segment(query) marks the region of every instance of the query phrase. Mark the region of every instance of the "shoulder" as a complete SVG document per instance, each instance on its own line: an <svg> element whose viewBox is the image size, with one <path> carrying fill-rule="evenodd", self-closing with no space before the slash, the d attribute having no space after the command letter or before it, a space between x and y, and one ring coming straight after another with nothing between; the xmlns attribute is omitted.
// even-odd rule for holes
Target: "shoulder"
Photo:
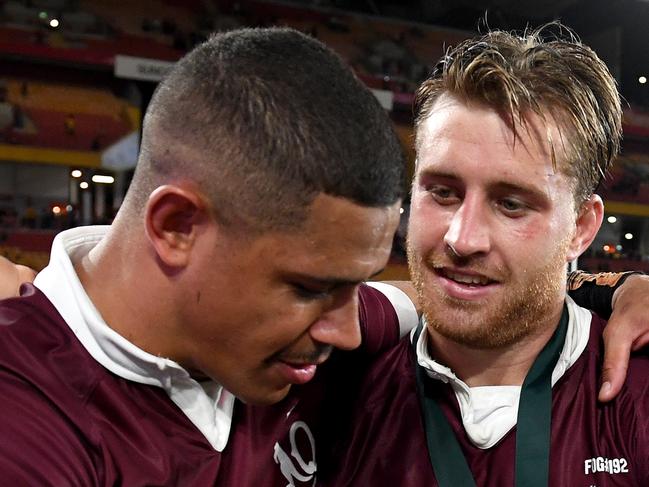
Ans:
<svg viewBox="0 0 649 487"><path fill-rule="evenodd" d="M52 389L52 395L62 394L60 386L71 381L72 376L94 378L94 373L99 369L98 365L86 351L55 308L42 292L30 284L23 284L20 297L0 301L0 370L11 372L14 377L22 377L28 382L39 388L46 388L47 384L56 384ZM81 384L76 379L75 384Z"/></svg>
<svg viewBox="0 0 649 487"><path fill-rule="evenodd" d="M604 354L603 332L608 322L595 314L592 314L592 319L590 325L590 332L587 345L579 360L571 368L571 373L570 375L584 367L590 377L588 381L592 383L593 389L595 395L598 388L601 377ZM644 396L649 392L649 354L645 349L631 355L628 366L627 377L619 397L630 395L639 399Z"/></svg>
<svg viewBox="0 0 649 487"><path fill-rule="evenodd" d="M47 391L40 389L25 378L16 375L4 369L0 369L0 392L2 399L0 406L0 469L3 485L88 486L96 485L97 481L93 459L90 446L79 433L77 426L76 410L60 410L61 404L56 401L51 401Z"/></svg>
<svg viewBox="0 0 649 487"><path fill-rule="evenodd" d="M617 438L615 445L626 453L628 459L638 480L638 485L646 485L649 480L649 419L649 353L646 349L632 354L629 363L625 382L619 394L612 402L599 406L602 429L602 435L609 434ZM597 362L597 374L599 377L603 353L603 345L600 337L599 344L599 354ZM614 429L617 434L613 433Z"/></svg>
<svg viewBox="0 0 649 487"><path fill-rule="evenodd" d="M611 402L604 405L598 403L598 407L604 415L613 415L620 420L616 423L620 427L625 428L640 440L646 449L649 445L649 354L645 349L632 354L629 361L626 380L618 396ZM605 320L593 315L590 338L586 351L583 358L590 376L587 380L592 391L593 401L596 402L597 392L601 378L601 370L604 352L602 332L606 324Z"/></svg>
<svg viewBox="0 0 649 487"><path fill-rule="evenodd" d="M643 350L633 354L630 359L629 364L628 373L624 388L636 402L638 408L643 412L645 417L649 419L649 351Z"/></svg>
<svg viewBox="0 0 649 487"><path fill-rule="evenodd" d="M40 376L50 378L56 376L57 371L71 367L88 374L97 367L58 312L42 292L30 284L23 284L21 296L0 301L0 366L12 370L17 374L23 373L35 379Z"/></svg>
<svg viewBox="0 0 649 487"><path fill-rule="evenodd" d="M0 468L4 483L9 478L17 481L11 485L94 485L96 480L86 435L92 430L85 408L85 397L93 386L92 365L74 336L45 296L33 286L24 284L21 297L0 301L0 425Z"/></svg>
<svg viewBox="0 0 649 487"><path fill-rule="evenodd" d="M630 394L639 400L643 397L649 406L649 352L645 349L632 354L629 361L627 377L622 390L622 394ZM604 354L604 346L602 336L603 331L608 322L593 313L593 318L591 324L590 338L587 347L587 351L598 376L601 374L601 366Z"/></svg>
<svg viewBox="0 0 649 487"><path fill-rule="evenodd" d="M393 346L398 342L400 336L404 335L418 323L418 315L415 306L406 293L394 286L386 283L374 282L359 286L359 318L363 339L363 350L370 354L374 354Z"/></svg>
<svg viewBox="0 0 649 487"><path fill-rule="evenodd" d="M376 357L370 365L364 376L363 384L359 397L365 409L383 408L395 403L394 398L415 394L415 360L410 341L410 336L401 338L396 346Z"/></svg>
<svg viewBox="0 0 649 487"><path fill-rule="evenodd" d="M7 299L0 301L0 331L3 335L14 334L19 334L25 331L29 323L34 323L43 324L43 322L62 321L62 319L54 307L47 298L41 291L31 284L24 284L21 288L20 296Z"/></svg>

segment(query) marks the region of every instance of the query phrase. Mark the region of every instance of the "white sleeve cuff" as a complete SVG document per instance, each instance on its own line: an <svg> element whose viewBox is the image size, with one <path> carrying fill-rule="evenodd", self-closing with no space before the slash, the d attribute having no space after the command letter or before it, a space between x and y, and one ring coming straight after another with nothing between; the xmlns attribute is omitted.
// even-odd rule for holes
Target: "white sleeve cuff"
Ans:
<svg viewBox="0 0 649 487"><path fill-rule="evenodd" d="M400 332L400 337L404 336L417 326L419 318L414 304L410 299L407 294L400 289L392 285L382 282L374 282L366 282L367 285L379 291L387 297L394 309L398 317Z"/></svg>

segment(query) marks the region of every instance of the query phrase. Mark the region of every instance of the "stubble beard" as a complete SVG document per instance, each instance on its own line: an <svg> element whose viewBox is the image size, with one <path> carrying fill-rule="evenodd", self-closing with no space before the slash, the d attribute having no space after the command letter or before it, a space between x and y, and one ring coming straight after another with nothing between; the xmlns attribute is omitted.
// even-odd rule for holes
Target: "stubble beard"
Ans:
<svg viewBox="0 0 649 487"><path fill-rule="evenodd" d="M512 282L510 278L512 273L503 268L498 270L499 279L509 284L501 295L501 299L470 302L448 296L437 286L426 283L426 275L432 273L432 267L444 263L449 264L449 258L432 255L426 256L425 263L408 244L408 258L412 280L420 301L427 326L442 336L459 344L476 349L494 349L508 347L540 331L546 324L564 290L565 274L565 257L566 243L559 244L553 257L539 268L529 269L523 273L520 282ZM468 268L477 269L469 264Z"/></svg>

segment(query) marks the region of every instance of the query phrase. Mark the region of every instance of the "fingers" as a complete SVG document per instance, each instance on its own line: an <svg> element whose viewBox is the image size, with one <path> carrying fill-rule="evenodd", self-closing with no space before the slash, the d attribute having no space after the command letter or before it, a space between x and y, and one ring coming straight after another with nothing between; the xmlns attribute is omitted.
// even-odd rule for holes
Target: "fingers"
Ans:
<svg viewBox="0 0 649 487"><path fill-rule="evenodd" d="M620 391L626 378L627 373L630 350L629 344L620 342L616 345L610 342L605 345L605 352L604 361L602 369L602 383L598 397L599 401L603 402L607 402L615 398Z"/></svg>
<svg viewBox="0 0 649 487"><path fill-rule="evenodd" d="M609 401L617 395L622 387L626 378L631 350L637 350L649 343L649 316L647 312L649 308L649 276L643 275L632 275L615 292L613 299L613 311L603 334L605 352L602 373L602 384L599 395L599 400L605 402Z"/></svg>
<svg viewBox="0 0 649 487"><path fill-rule="evenodd" d="M37 274L35 270L23 265L16 265L17 279L20 284L28 282L29 283L33 282Z"/></svg>
<svg viewBox="0 0 649 487"><path fill-rule="evenodd" d="M647 327L647 320L635 320L627 316L623 318L619 315L610 320L603 334L604 345L604 360L602 368L602 384L597 398L602 402L607 402L615 398L620 391L626 379L631 351L637 351L649 344L649 331L639 334L641 329Z"/></svg>
<svg viewBox="0 0 649 487"><path fill-rule="evenodd" d="M0 257L0 299L18 296L21 283L26 282L32 282L36 274L32 269L24 266L14 264L4 257Z"/></svg>
<svg viewBox="0 0 649 487"><path fill-rule="evenodd" d="M649 345L649 331L647 331L639 336L634 340L631 348L633 351L637 351L643 348L648 345ZM647 320L648 322L649 320L649 316Z"/></svg>

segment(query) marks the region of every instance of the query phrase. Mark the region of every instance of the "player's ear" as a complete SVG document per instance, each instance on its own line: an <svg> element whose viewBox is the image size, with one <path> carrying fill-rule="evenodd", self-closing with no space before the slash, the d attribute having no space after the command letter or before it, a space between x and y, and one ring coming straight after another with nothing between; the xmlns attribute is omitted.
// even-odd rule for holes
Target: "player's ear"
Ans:
<svg viewBox="0 0 649 487"><path fill-rule="evenodd" d="M169 268L180 269L188 265L201 226L205 224L208 218L208 206L199 191L172 185L165 185L159 187L151 193L148 200L145 213L145 227L147 236L161 263Z"/></svg>
<svg viewBox="0 0 649 487"><path fill-rule="evenodd" d="M572 239L568 251L568 261L572 261L584 252L592 242L597 234L602 223L604 212L604 206L601 198L597 195L593 194L587 201L583 203L577 216L575 234Z"/></svg>

